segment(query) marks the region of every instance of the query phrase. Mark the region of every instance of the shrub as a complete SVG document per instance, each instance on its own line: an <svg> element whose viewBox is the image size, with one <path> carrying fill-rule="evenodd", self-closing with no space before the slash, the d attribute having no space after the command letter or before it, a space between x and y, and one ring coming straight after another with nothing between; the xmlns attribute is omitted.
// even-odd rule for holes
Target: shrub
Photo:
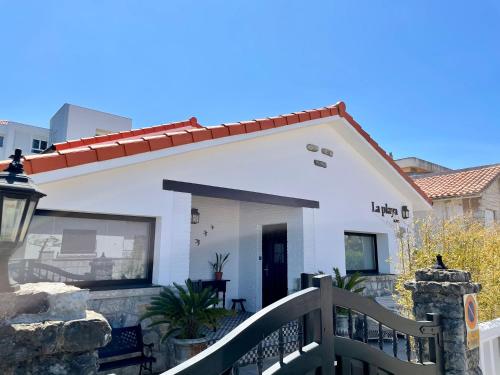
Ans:
<svg viewBox="0 0 500 375"><path fill-rule="evenodd" d="M142 315L141 320L149 318L158 318L149 325L149 327L162 324L169 324L169 330L162 338L162 342L166 340L170 335L176 335L177 338L184 339L194 339L202 337L202 328L216 328L218 318L230 315L230 312L223 309L214 307L219 301L216 292L210 288L198 289L192 281L188 279L184 286L174 283L172 288L163 288L159 295L152 298L152 303L146 308L146 313Z"/></svg>
<svg viewBox="0 0 500 375"><path fill-rule="evenodd" d="M432 267L435 263L436 255L441 253L444 262L448 268L470 271L473 281L482 284L482 291L478 294L479 312L480 321L487 321L500 317L500 225L496 224L486 227L479 222L469 217L462 217L451 220L439 220L430 218L416 222L412 235L403 234L399 236L400 244L399 257L397 266L399 274L396 282L396 299L405 314L410 316L413 305L410 292L404 289L404 283L414 279L414 274L417 269Z"/></svg>

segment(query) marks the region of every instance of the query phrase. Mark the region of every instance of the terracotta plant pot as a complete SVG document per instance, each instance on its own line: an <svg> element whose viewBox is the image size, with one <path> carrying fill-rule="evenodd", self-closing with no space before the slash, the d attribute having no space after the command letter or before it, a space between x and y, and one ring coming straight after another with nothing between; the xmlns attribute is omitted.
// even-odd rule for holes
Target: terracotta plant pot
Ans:
<svg viewBox="0 0 500 375"><path fill-rule="evenodd" d="M208 338L204 337L203 338L193 339L180 339L176 338L170 339L174 347L174 359L175 365L182 363L204 350L208 347Z"/></svg>
<svg viewBox="0 0 500 375"><path fill-rule="evenodd" d="M223 272L215 272L215 280L222 280L222 278Z"/></svg>

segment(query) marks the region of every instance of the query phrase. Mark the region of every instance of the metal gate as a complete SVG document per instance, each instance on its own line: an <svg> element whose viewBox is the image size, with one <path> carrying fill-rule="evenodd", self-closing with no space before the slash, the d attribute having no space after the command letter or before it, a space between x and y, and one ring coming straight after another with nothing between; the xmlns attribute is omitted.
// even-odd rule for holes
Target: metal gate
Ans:
<svg viewBox="0 0 500 375"><path fill-rule="evenodd" d="M438 315L428 314L427 321L414 321L398 315L386 309L371 299L332 286L332 278L326 275L315 276L302 274L302 290L288 296L263 309L245 321L218 342L191 359L164 373L164 375L204 375L239 374L238 360L251 350L257 350L258 356L255 373L268 375L280 374L379 375L387 374L422 375L442 375L442 338ZM278 335L278 353L270 365L264 366L262 353L264 340L271 335ZM297 349L290 353L285 352L284 326L298 320L298 336ZM341 320L347 320L347 330L341 330Z"/></svg>

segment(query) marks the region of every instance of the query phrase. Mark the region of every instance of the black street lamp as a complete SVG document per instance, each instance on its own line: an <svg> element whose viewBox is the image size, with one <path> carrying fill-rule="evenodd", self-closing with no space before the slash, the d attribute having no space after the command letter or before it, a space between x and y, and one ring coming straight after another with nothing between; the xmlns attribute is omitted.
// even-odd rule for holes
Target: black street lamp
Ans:
<svg viewBox="0 0 500 375"><path fill-rule="evenodd" d="M8 261L18 245L23 243L40 198L46 196L38 190L32 179L25 175L21 159L22 153L21 149L16 149L15 154L11 156L13 160L3 172L0 172L0 292L8 292L13 290L9 283Z"/></svg>

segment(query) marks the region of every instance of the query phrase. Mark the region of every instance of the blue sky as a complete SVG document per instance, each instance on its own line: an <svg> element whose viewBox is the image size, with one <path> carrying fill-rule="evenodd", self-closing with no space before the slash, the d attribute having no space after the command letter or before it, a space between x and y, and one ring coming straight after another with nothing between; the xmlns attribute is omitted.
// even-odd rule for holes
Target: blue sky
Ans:
<svg viewBox="0 0 500 375"><path fill-rule="evenodd" d="M196 116L203 125L244 120L324 106L344 99L348 110L375 139L396 157L416 156L454 168L500 162L500 3L490 0L477 2L421 0L405 1L368 0L346 1L241 0L97 1L20 1L0 0L0 118L46 126L53 113L66 102L131 117L135 128Z"/></svg>

